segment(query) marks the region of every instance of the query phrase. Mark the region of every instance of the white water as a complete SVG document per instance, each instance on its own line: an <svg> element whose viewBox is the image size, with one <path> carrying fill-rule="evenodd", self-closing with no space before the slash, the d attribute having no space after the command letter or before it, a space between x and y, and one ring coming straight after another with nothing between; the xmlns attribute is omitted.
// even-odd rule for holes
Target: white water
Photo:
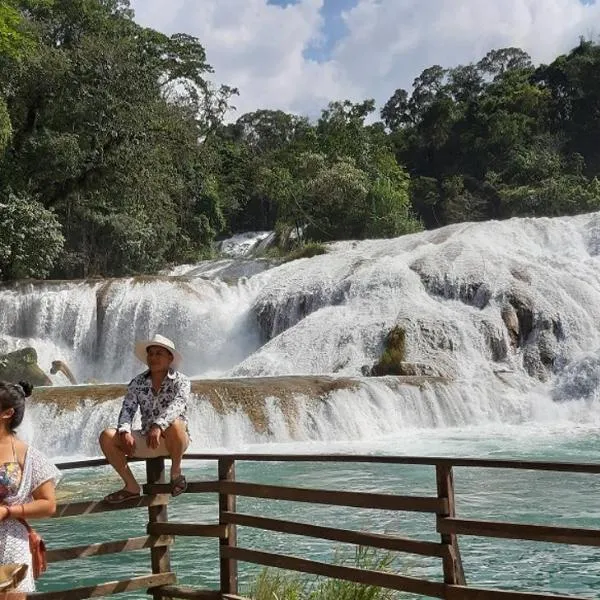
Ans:
<svg viewBox="0 0 600 600"><path fill-rule="evenodd" d="M289 431L274 398L269 412L270 426L266 438L256 434L244 413L220 417L200 398L191 411L196 448L238 447L268 441L331 441L372 440L427 428L515 426L557 428L599 425L600 417L597 387L600 375L600 214L556 219L527 219L459 225L396 239L333 244L326 255L290 262L231 282L219 276L220 266L214 261L180 268L170 273L187 276L87 282L25 284L0 289L0 335L7 350L32 344L38 351L40 365L48 372L51 360L66 360L79 380L126 381L143 367L132 357L133 340L159 332L175 340L186 358L185 371L195 377L244 376L322 373L359 376L363 365L372 365L380 355L386 333L397 324L406 329L408 361L428 363L453 380L447 385L397 389L383 381L365 380L358 392L338 391L318 407L302 407L294 431ZM49 408L32 410L33 429L46 431L39 443L54 455L95 454L95 434L104 423L113 422L117 404L98 407L84 406L74 414L56 415ZM527 308L531 324L516 350L501 315L509 303ZM76 442L74 433L84 430L84 439ZM58 433L47 434L51 422Z"/></svg>

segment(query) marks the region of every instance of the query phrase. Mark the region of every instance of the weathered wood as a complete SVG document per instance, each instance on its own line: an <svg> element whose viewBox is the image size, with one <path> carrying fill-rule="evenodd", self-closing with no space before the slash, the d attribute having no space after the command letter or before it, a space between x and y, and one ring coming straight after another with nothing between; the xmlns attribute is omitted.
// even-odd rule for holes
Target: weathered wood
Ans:
<svg viewBox="0 0 600 600"><path fill-rule="evenodd" d="M221 547L221 556L233 558L242 561L272 567L312 574L364 584L440 598L444 598L444 592L445 584L423 580L396 574L337 565L284 555L263 552L236 547Z"/></svg>
<svg viewBox="0 0 600 600"><path fill-rule="evenodd" d="M147 532L152 535L192 536L203 537L213 537L217 538L226 537L227 533L227 525L223 524L196 524L168 522L156 522L147 524Z"/></svg>
<svg viewBox="0 0 600 600"><path fill-rule="evenodd" d="M445 557L447 553L445 545L439 543L416 540L384 534L369 533L342 529L319 526L283 520L260 517L239 513L232 513L226 512L223 516L227 523L283 533L335 541L369 547L405 552L427 556Z"/></svg>
<svg viewBox="0 0 600 600"><path fill-rule="evenodd" d="M221 553L219 562L220 566L220 589L221 593L233 594L238 594L238 567L236 557L226 556L221 551L235 549L237 542L237 533L235 524L227 526L224 514L236 512L236 497L223 488L224 484L234 483L235 479L235 461L228 459L219 459L218 466L218 476L220 484L219 503L219 524L226 526L226 535L221 537L219 543Z"/></svg>
<svg viewBox="0 0 600 600"><path fill-rule="evenodd" d="M463 585L466 583L458 541L456 535L451 533L441 533L441 541L447 548L447 552L443 559L443 564L444 580L446 584ZM438 514L438 521L443 518L455 516L455 505L454 486L452 468L443 464L436 467L436 478L438 498L446 500L448 509L446 513Z"/></svg>
<svg viewBox="0 0 600 600"><path fill-rule="evenodd" d="M221 454L199 453L190 453L185 456L186 459L197 460L217 460L221 458L239 461L274 462L308 462L321 463L325 462L344 463L369 463L411 465L424 465L435 466L439 465L467 467L494 468L582 473L591 473L600 474L600 463L549 462L497 459L480 459L455 457L434 457L383 455L322 454L257 454L241 453Z"/></svg>
<svg viewBox="0 0 600 600"><path fill-rule="evenodd" d="M167 535L161 535L157 537L152 535L100 543L57 549L47 549L47 562L51 563L88 557L143 549L171 545L173 541L172 537Z"/></svg>
<svg viewBox="0 0 600 600"><path fill-rule="evenodd" d="M237 482L221 482L221 489L226 493L242 496L332 505L379 509L429 512L443 514L447 514L447 500L431 497L404 496L363 492L354 492L301 488L257 484L235 481Z"/></svg>
<svg viewBox="0 0 600 600"><path fill-rule="evenodd" d="M165 495L158 495L156 496L143 496L117 504L109 504L103 501L90 501L67 503L57 505L57 510L52 518L58 518L84 515L143 507L157 507L168 504L169 496Z"/></svg>
<svg viewBox="0 0 600 600"><path fill-rule="evenodd" d="M162 547L153 547L151 550L151 564L153 573L163 573L171 571L169 546ZM163 457L146 460L146 466L147 484L163 483L165 479L165 461ZM148 527L154 523L164 523L168 521L167 505L148 506ZM166 598L160 591L152 592L154 600L162 600Z"/></svg>
<svg viewBox="0 0 600 600"><path fill-rule="evenodd" d="M173 585L161 587L160 591L164 596L166 598L189 600L221 600L222 596L220 592L215 590L205 590Z"/></svg>
<svg viewBox="0 0 600 600"><path fill-rule="evenodd" d="M590 600L582 597L535 593L498 590L460 586L446 586L446 599L449 600Z"/></svg>
<svg viewBox="0 0 600 600"><path fill-rule="evenodd" d="M437 531L443 533L491 537L526 540L592 546L600 546L600 530L594 529L575 528L490 521L450 518L437 520Z"/></svg>
<svg viewBox="0 0 600 600"><path fill-rule="evenodd" d="M168 571L168 573L156 574L134 577L127 579L82 587L66 589L48 592L39 592L26 594L25 597L29 600L81 600L94 597L99 597L147 588L152 588L175 583L176 578L174 573ZM6 597L0 596L4 600L19 600L24 596L17 593L13 594L7 593Z"/></svg>
<svg viewBox="0 0 600 600"><path fill-rule="evenodd" d="M218 493L220 488L218 481L200 481L198 482L188 482L187 490L183 493ZM142 487L145 494L169 494L171 490L171 486L170 483L164 483L162 484L155 484L151 485L147 484Z"/></svg>
<svg viewBox="0 0 600 600"><path fill-rule="evenodd" d="M581 473L600 474L600 463L543 462L537 461L461 458L443 457L422 457L387 455L316 454L254 454L242 453L236 454L190 453L185 455L183 459L196 460L214 460L225 459L243 461L270 462L308 462L321 463L326 462L349 463L375 463L384 464L441 466L493 468ZM107 464L106 459L92 459L88 460L57 463L58 469L65 470L93 467ZM128 459L133 462L142 459Z"/></svg>

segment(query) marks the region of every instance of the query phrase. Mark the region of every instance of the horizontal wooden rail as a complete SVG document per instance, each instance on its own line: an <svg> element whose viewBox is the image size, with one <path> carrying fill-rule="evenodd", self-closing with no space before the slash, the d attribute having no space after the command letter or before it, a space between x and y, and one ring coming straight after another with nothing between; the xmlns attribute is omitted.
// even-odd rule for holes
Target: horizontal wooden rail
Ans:
<svg viewBox="0 0 600 600"><path fill-rule="evenodd" d="M582 597L560 595L510 591L462 586L449 586L446 587L446 594L445 598L448 600L590 600Z"/></svg>
<svg viewBox="0 0 600 600"><path fill-rule="evenodd" d="M116 504L110 504L103 501L89 501L59 504L55 513L52 518L57 518L77 516L112 511L137 508L141 507L167 505L169 501L169 496L162 494L153 496L142 496Z"/></svg>
<svg viewBox="0 0 600 600"><path fill-rule="evenodd" d="M283 520L267 518L238 513L224 512L223 516L226 523L289 534L342 542L361 546L377 548L435 557L445 557L448 553L448 547L440 543L423 541L383 534L377 534L319 526Z"/></svg>
<svg viewBox="0 0 600 600"><path fill-rule="evenodd" d="M394 510L440 513L447 512L447 500L433 497L404 496L364 492L354 492L288 487L257 484L234 481L222 481L220 487L222 493L240 496L269 499L353 507Z"/></svg>
<svg viewBox="0 0 600 600"><path fill-rule="evenodd" d="M195 524L168 522L152 522L147 525L147 530L150 535L196 536L199 537L213 537L217 538L226 536L227 526L218 524Z"/></svg>
<svg viewBox="0 0 600 600"><path fill-rule="evenodd" d="M173 540L172 536L163 535L159 536L145 536L94 544L47 550L47 562L51 563L88 557L130 551L134 551L154 547L169 546L173 544Z"/></svg>
<svg viewBox="0 0 600 600"><path fill-rule="evenodd" d="M414 578L396 574L337 565L289 556L258 551L235 547L221 547L221 553L222 557L278 568L350 581L363 584L419 594L440 598L444 598L444 584Z"/></svg>
<svg viewBox="0 0 600 600"><path fill-rule="evenodd" d="M48 592L34 592L26 594L16 592L12 593L10 592L0 596L3 600L22 600L26 598L29 600L81 600L94 597L99 597L127 592L145 588L152 588L175 583L176 579L174 572L153 574L129 578L129 579L110 582L88 586Z"/></svg>
<svg viewBox="0 0 600 600"><path fill-rule="evenodd" d="M455 457L423 457L388 455L315 454L261 454L233 453L229 454L189 453L183 457L187 460L211 460L228 459L236 461L275 462L311 462L320 463L324 462L345 463L368 463L410 465L418 465L493 468L581 473L600 474L600 463L585 463L551 462L497 459L482 459ZM87 460L56 463L57 467L62 470L68 470L107 465L107 460L99 458ZM129 462L137 462L145 459L131 458Z"/></svg>
<svg viewBox="0 0 600 600"><path fill-rule="evenodd" d="M210 590L205 590L173 585L160 587L160 593L166 598L172 599L195 600L223 600L220 591Z"/></svg>
<svg viewBox="0 0 600 600"><path fill-rule="evenodd" d="M215 480L216 481L201 481L195 482L189 481L185 493L218 493L220 489L220 482ZM142 486L145 494L170 494L171 490L171 483L160 483L158 484L145 484Z"/></svg>
<svg viewBox="0 0 600 600"><path fill-rule="evenodd" d="M591 546L600 546L600 530L514 523L506 522L487 521L451 518L442 518L437 520L437 530L441 533L451 533L459 535L465 535L514 539Z"/></svg>
<svg viewBox="0 0 600 600"><path fill-rule="evenodd" d="M250 454L242 453L222 454L190 453L183 457L189 460L217 460L221 458L237 461L274 462L311 462L320 463L324 462L345 463L375 463L384 464L445 466L515 469L524 470L538 470L564 472L600 474L600 463L585 463L551 462L497 459L482 459L455 457L431 457L387 455L318 454Z"/></svg>

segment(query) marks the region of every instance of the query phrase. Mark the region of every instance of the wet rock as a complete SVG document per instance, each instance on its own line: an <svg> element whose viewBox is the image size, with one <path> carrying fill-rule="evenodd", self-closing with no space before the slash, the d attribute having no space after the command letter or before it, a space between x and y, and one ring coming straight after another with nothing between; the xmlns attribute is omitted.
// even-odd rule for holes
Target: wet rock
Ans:
<svg viewBox="0 0 600 600"><path fill-rule="evenodd" d="M496 326L496 324L489 321L484 320L479 324L479 328L484 338L485 344L489 351L494 362L499 362L505 360L508 355L509 347L507 340L501 327Z"/></svg>
<svg viewBox="0 0 600 600"><path fill-rule="evenodd" d="M505 304L501 310L501 317L508 331L509 336L512 348L517 348L519 344L520 334L520 326L517 313L514 307L510 304Z"/></svg>
<svg viewBox="0 0 600 600"><path fill-rule="evenodd" d="M298 323L312 313L326 306L335 306L343 303L349 290L350 282L344 282L332 289L317 287L311 290L303 290L294 295L282 299L270 297L263 298L256 302L252 309L254 315L257 322L263 343L265 343Z"/></svg>
<svg viewBox="0 0 600 600"><path fill-rule="evenodd" d="M37 353L35 349L31 347L27 347L4 355L0 355L0 380L8 381L12 383L16 383L21 380L25 380L36 386L48 386L52 385L52 381L37 364Z"/></svg>
<svg viewBox="0 0 600 600"><path fill-rule="evenodd" d="M375 376L394 375L402 375L402 366L405 356L405 330L397 325L386 335L383 352L379 361L375 364L371 370L371 374Z"/></svg>

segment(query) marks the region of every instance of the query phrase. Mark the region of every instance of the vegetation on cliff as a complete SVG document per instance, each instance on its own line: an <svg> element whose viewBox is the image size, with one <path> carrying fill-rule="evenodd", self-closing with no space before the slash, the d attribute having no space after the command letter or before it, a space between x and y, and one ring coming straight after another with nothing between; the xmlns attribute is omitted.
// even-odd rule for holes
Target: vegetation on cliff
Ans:
<svg viewBox="0 0 600 600"><path fill-rule="evenodd" d="M0 5L0 222L25 203L38 217L35 247L27 246L31 225L26 218L14 224L10 244L0 238L0 278L105 276L153 272L171 262L185 262L211 255L215 237L249 229L294 228L308 242L393 236L464 220L570 214L600 209L600 122L595 117L600 100L600 45L586 40L548 65L534 66L526 53L517 48L493 49L477 63L449 68L433 65L415 79L412 91L397 89L377 114L374 100L331 102L316 120L275 110L257 110L227 124L223 118L237 91L232 86L214 87L207 78L213 72L200 40L185 34L166 35L136 24L127 0L1 0Z"/></svg>

